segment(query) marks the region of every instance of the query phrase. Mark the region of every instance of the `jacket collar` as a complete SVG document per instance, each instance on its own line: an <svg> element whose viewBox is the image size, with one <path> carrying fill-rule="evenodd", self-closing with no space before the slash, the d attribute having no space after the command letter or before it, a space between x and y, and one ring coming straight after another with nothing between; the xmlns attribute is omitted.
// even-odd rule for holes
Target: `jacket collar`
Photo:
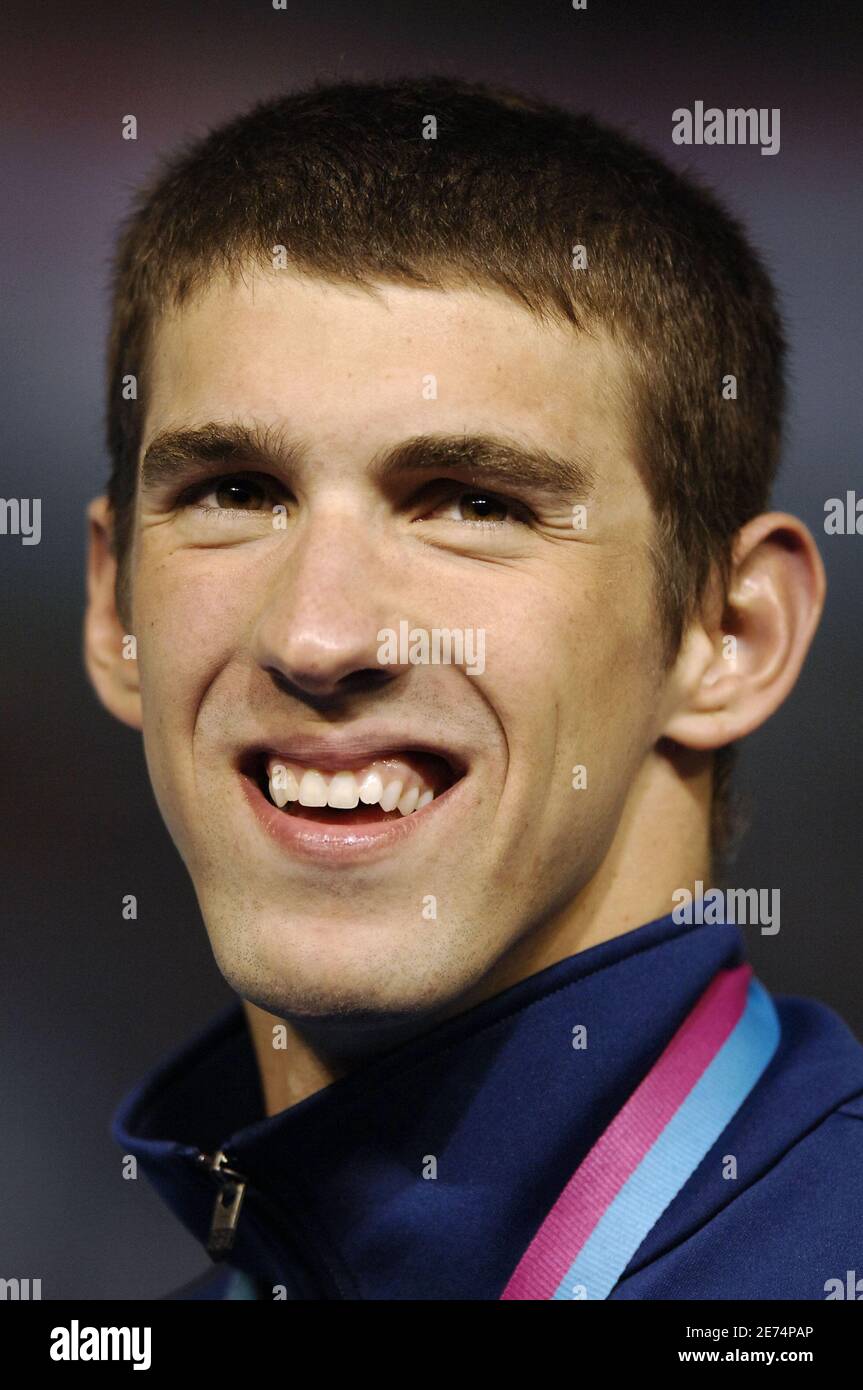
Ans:
<svg viewBox="0 0 863 1390"><path fill-rule="evenodd" d="M668 915L556 963L363 1066L279 1114L266 1118L255 1057L241 1002L237 1000L194 1039L177 1050L122 1101L111 1130L124 1152L134 1155L179 1220L206 1245L217 1186L199 1155L222 1151L248 1182L230 1263L268 1285L285 1283L289 1297L467 1299L497 1298L537 1228L573 1171L646 1073L716 972L744 959L742 936L735 925L680 926ZM574 1046L574 1029L586 1029L586 1047Z"/></svg>

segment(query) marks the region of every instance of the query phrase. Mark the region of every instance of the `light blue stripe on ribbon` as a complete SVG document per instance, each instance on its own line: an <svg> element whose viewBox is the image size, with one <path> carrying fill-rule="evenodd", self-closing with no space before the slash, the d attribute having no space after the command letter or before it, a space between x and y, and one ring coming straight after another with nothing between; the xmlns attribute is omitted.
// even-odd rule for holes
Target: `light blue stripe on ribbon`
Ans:
<svg viewBox="0 0 863 1390"><path fill-rule="evenodd" d="M780 1037L780 1024L773 1001L757 980L750 981L745 1011L717 1054L596 1225L553 1296L554 1300L605 1300L652 1227L695 1170L754 1087L776 1051Z"/></svg>

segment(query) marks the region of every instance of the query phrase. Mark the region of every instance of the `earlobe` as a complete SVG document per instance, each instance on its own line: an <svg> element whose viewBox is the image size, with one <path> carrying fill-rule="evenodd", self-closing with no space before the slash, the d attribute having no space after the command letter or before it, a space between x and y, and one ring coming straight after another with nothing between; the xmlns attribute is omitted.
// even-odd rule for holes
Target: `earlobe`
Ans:
<svg viewBox="0 0 863 1390"><path fill-rule="evenodd" d="M692 749L714 749L742 738L764 723L786 699L799 675L823 610L826 588L824 566L813 537L803 522L787 513L763 513L752 520L737 534L727 598L718 620L693 628L683 645L674 672L675 707L662 731L664 736Z"/></svg>
<svg viewBox="0 0 863 1390"><path fill-rule="evenodd" d="M87 603L84 630L84 661L91 682L105 708L119 720L136 729L142 728L139 676L135 636L128 631L117 610L116 593L117 561L112 549L112 515L106 497L98 497L88 507Z"/></svg>

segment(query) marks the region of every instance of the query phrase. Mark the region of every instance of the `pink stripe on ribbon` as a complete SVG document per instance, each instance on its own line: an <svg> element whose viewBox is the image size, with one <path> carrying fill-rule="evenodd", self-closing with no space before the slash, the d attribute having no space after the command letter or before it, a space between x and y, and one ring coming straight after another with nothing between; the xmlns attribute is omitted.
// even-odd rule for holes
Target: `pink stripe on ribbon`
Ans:
<svg viewBox="0 0 863 1390"><path fill-rule="evenodd" d="M744 1012L752 969L749 963L719 972L678 1029L652 1068L594 1145L559 1196L520 1261L500 1298L506 1300L550 1300L596 1225L730 1035Z"/></svg>

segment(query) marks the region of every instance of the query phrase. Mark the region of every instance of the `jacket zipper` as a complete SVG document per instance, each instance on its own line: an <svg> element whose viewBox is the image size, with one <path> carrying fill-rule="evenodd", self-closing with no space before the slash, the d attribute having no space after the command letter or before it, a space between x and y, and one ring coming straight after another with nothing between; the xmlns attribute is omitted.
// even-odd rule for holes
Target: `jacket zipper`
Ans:
<svg viewBox="0 0 863 1390"><path fill-rule="evenodd" d="M222 1261L230 1253L234 1245L242 1204L249 1182L248 1177L232 1166L230 1158L222 1149L213 1155L198 1151L197 1161L219 1185L213 1208L207 1250L213 1261ZM268 1214L271 1222L282 1230L286 1238L295 1239L295 1233L289 1232L276 1205L260 1189L251 1188L257 1199ZM341 1299L347 1296L336 1279L317 1268L315 1276L333 1298Z"/></svg>
<svg viewBox="0 0 863 1390"><path fill-rule="evenodd" d="M218 1188L213 1209L207 1247L208 1253L214 1261L220 1261L228 1255L233 1247L242 1204L247 1185L247 1177L231 1167L225 1151L220 1150L214 1155L199 1153L198 1161L205 1165L218 1184Z"/></svg>

